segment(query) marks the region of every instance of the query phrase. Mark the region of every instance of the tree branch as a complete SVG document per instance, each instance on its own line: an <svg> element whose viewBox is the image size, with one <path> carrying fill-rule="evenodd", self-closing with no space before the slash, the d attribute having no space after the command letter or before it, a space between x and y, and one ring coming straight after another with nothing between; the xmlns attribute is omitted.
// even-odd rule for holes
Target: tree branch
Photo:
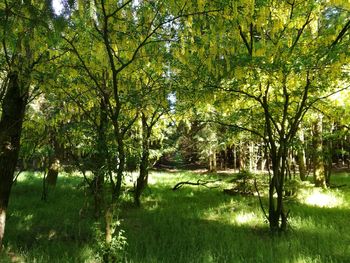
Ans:
<svg viewBox="0 0 350 263"><path fill-rule="evenodd" d="M332 48L336 45L337 45L338 42L340 42L350 28L350 18L348 22L347 22L339 33L337 37L332 43L330 46L330 48Z"/></svg>

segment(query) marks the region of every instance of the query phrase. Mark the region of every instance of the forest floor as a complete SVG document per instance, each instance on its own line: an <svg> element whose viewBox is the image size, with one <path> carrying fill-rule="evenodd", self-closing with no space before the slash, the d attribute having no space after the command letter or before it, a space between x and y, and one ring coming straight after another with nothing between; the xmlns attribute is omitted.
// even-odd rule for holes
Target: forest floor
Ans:
<svg viewBox="0 0 350 263"><path fill-rule="evenodd" d="M150 176L149 187L144 194L142 208L133 207L131 194L125 195L119 217L127 244L122 262L266 262L350 262L350 174L344 172L335 174L332 178L334 185L343 186L329 189L318 189L304 183L295 194L285 200L286 209L290 210L289 217L290 226L287 232L273 237L268 230L268 225L260 207L258 195L227 195L222 190L232 187L233 174L209 174L190 171L153 171ZM0 262L100 262L96 255L97 225L92 216L92 206L87 193L81 185L82 180L81 176L65 174L60 176L56 189L49 191L48 201L41 201L41 179L38 174L26 173L21 175L13 190L10 204L5 237L5 250L0 256ZM197 179L215 181L204 186L184 185L176 191L171 190L178 182L185 181L197 182ZM262 202L266 209L267 201L264 189L261 187ZM266 175L260 175L260 187L267 180Z"/></svg>

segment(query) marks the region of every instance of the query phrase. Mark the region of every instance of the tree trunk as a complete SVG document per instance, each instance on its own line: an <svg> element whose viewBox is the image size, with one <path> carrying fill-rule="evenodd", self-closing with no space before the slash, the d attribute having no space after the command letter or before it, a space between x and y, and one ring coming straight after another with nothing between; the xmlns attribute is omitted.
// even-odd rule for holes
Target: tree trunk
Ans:
<svg viewBox="0 0 350 263"><path fill-rule="evenodd" d="M300 144L297 151L298 161L299 171L300 179L303 181L307 180L306 179L307 172L306 167L306 161L304 143L304 131L302 127L301 127L299 131L299 136Z"/></svg>
<svg viewBox="0 0 350 263"><path fill-rule="evenodd" d="M56 136L56 132L57 131L53 130L50 133L50 139L53 150L53 154L49 159L49 168L46 180L48 186L55 187L57 182L58 175L60 167L60 160L62 156L62 151L61 147L58 142Z"/></svg>
<svg viewBox="0 0 350 263"><path fill-rule="evenodd" d="M257 161L255 150L254 143L252 140L249 145L249 150L248 148L249 154L249 171L256 171L256 159Z"/></svg>
<svg viewBox="0 0 350 263"><path fill-rule="evenodd" d="M53 159L52 157L49 166L49 168L46 180L48 186L55 187L57 182L58 174L60 166L60 162L58 158L54 157Z"/></svg>
<svg viewBox="0 0 350 263"><path fill-rule="evenodd" d="M98 138L97 147L96 160L97 166L94 172L94 183L93 187L94 201L94 215L96 219L100 217L101 211L104 205L104 187L105 177L107 173L105 168L107 168L108 173L111 173L111 169L109 161L109 154L108 147L106 139L106 135L108 123L108 117L106 111L105 105L103 100L101 98L100 105L100 120L97 132L97 140Z"/></svg>
<svg viewBox="0 0 350 263"><path fill-rule="evenodd" d="M26 104L27 98L26 94L21 94L21 88L19 84L18 73L10 73L8 85L2 104L2 113L0 123L0 202L0 248L1 250L5 229L6 212L9 200L15 168L17 163L20 146L20 140Z"/></svg>
<svg viewBox="0 0 350 263"><path fill-rule="evenodd" d="M213 168L212 167L212 162L213 164L212 159L212 155L210 152L208 159L208 168L209 172L211 172Z"/></svg>
<svg viewBox="0 0 350 263"><path fill-rule="evenodd" d="M274 233L278 232L285 231L287 227L287 216L285 213L283 203L283 196L284 184L286 169L286 161L287 151L284 143L280 143L280 149L274 153L272 159L273 175L269 185L269 218L270 230ZM275 200L274 194L275 190L277 195L277 200Z"/></svg>
<svg viewBox="0 0 350 263"><path fill-rule="evenodd" d="M146 188L148 179L149 159L149 150L151 131L151 126L147 126L147 120L146 116L142 113L142 154L141 158L139 176L137 179L134 198L135 204L140 207L141 203L140 198L143 191Z"/></svg>
<svg viewBox="0 0 350 263"><path fill-rule="evenodd" d="M228 147L225 147L224 152L224 167L222 167L226 170L228 167Z"/></svg>
<svg viewBox="0 0 350 263"><path fill-rule="evenodd" d="M4 235L5 228L6 216L6 208L2 206L0 206L0 253L2 249L2 242Z"/></svg>
<svg viewBox="0 0 350 263"><path fill-rule="evenodd" d="M113 218L114 210L114 206L113 204L105 210L105 240L106 244L110 244L112 242L113 232Z"/></svg>
<svg viewBox="0 0 350 263"><path fill-rule="evenodd" d="M217 158L216 154L216 150L212 147L210 146L211 148L209 154L209 158L208 162L209 166L209 172L216 172L217 170L217 162L216 158Z"/></svg>
<svg viewBox="0 0 350 263"><path fill-rule="evenodd" d="M235 144L233 147L233 168L235 172L237 169L237 148Z"/></svg>
<svg viewBox="0 0 350 263"><path fill-rule="evenodd" d="M239 170L240 172L245 170L246 168L246 147L245 143L240 142L242 143L240 143L239 154Z"/></svg>
<svg viewBox="0 0 350 263"><path fill-rule="evenodd" d="M213 159L213 164L212 171L215 172L217 171L217 160L216 149L214 149L213 151L213 155L212 159L213 157L212 161Z"/></svg>
<svg viewBox="0 0 350 263"><path fill-rule="evenodd" d="M313 160L313 166L314 180L315 186L320 187L326 187L325 173L323 155L323 150L322 129L322 117L323 116L319 115L317 121L314 123L313 128L313 145L314 149Z"/></svg>
<svg viewBox="0 0 350 263"><path fill-rule="evenodd" d="M326 145L325 158L325 181L328 188L330 185L330 180L332 171L332 167L334 151L332 136L329 138L328 139L325 144ZM333 134L334 128L334 123L331 123L330 133L331 135Z"/></svg>
<svg viewBox="0 0 350 263"><path fill-rule="evenodd" d="M121 188L122 184L123 176L125 168L125 158L124 139L122 134L119 133L115 136L117 136L117 140L118 144L117 148L118 154L118 162L117 175L117 179L113 193L113 199L116 200L120 197L121 192Z"/></svg>

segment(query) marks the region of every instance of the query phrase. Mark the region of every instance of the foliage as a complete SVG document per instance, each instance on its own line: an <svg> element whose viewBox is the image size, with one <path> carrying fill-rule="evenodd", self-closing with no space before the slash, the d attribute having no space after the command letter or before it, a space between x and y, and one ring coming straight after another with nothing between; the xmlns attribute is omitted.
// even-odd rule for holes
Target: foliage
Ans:
<svg viewBox="0 0 350 263"><path fill-rule="evenodd" d="M96 210L102 210L110 204L122 202L125 172L139 170L142 185L147 186L148 170L157 160L172 159L194 163L209 162L209 170L215 171L219 154L223 153L226 160L228 147L239 148L239 157L235 156L233 162L242 161L241 172L238 176L237 188L245 192L253 192L251 175L243 169L248 159L242 156L248 153L250 163L258 163L258 151L271 173L266 177L268 192L269 219L271 231L282 231L287 229L288 212L284 208L285 192L294 192L302 183L297 180L290 180L292 165L297 172L296 159L305 154L309 171L325 161L329 178L333 163L349 160L349 86L350 6L347 0L292 1L254 0L220 1L199 0L189 1L181 0L141 1L131 0L61 1L65 9L59 14L54 12L51 1L30 1L8 0L0 3L0 115L5 128L1 129L0 144L9 150L6 132L18 126L12 140L19 144L13 148L21 153L10 156L2 148L0 161L10 157L13 162L12 168L0 170L0 210L6 211L12 184L13 170L17 161L19 168L41 168L60 147L62 160L83 172L87 182L93 190ZM99 247L102 259L106 256L117 257L126 244L123 231L114 235L111 245ZM7 116L19 109L17 101L6 105L5 97L13 87L18 88L18 101L23 99L24 124L19 117L10 125ZM212 255L198 256L202 261L228 260L217 251ZM305 132L306 139L297 138L299 132ZM92 172L93 180L85 176L87 172ZM256 214L255 210L249 212L248 219ZM41 165L30 165L35 159ZM110 257L107 261L122 260ZM316 121L320 129L314 129Z"/></svg>
<svg viewBox="0 0 350 263"><path fill-rule="evenodd" d="M115 220L113 225L114 231L112 239L108 245L105 241L104 233L102 233L98 225L95 230L96 236L95 242L96 242L98 259L104 262L124 262L126 257L125 250L127 245L127 241L124 231L120 229L121 221L119 220Z"/></svg>

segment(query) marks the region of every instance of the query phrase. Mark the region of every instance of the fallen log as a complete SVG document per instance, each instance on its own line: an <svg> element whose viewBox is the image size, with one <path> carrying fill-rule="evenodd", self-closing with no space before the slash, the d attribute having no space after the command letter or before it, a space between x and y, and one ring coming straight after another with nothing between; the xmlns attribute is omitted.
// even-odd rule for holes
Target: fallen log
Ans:
<svg viewBox="0 0 350 263"><path fill-rule="evenodd" d="M207 184L212 183L218 182L222 180L221 179L217 180L204 181L199 179L197 182L185 181L177 183L172 189L174 191L180 188L184 185L192 185L203 186L209 188L216 188L219 186L210 186L212 187L207 186Z"/></svg>

